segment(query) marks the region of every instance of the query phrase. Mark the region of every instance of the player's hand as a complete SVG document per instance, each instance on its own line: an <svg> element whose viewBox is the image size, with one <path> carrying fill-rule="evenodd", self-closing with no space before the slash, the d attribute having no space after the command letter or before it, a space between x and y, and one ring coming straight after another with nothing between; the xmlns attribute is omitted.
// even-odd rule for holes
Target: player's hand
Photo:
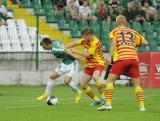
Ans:
<svg viewBox="0 0 160 121"><path fill-rule="evenodd" d="M68 47L64 46L64 50L68 49L66 48Z"/></svg>
<svg viewBox="0 0 160 121"><path fill-rule="evenodd" d="M77 50L72 48L73 49L70 49L72 53L77 53L78 51Z"/></svg>
<svg viewBox="0 0 160 121"><path fill-rule="evenodd" d="M81 61L81 58L76 56L76 60Z"/></svg>

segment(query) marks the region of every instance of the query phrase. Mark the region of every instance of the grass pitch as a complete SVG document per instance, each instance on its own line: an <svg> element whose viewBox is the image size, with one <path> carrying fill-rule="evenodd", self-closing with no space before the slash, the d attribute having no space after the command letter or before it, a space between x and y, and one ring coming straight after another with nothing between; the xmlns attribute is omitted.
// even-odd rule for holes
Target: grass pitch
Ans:
<svg viewBox="0 0 160 121"><path fill-rule="evenodd" d="M94 107L90 106L91 100L84 94L80 104L74 104L74 94L70 88L65 86L56 86L54 89L54 94L58 97L59 101L58 100L58 105L54 106L48 106L45 101L43 102L37 102L35 98L43 93L45 87L40 86L36 87L28 86L0 86L0 121L160 121L160 89L144 89L145 99L145 103L147 111L145 112L139 112L134 93L134 89L130 87L126 87L116 86L115 91L113 98L113 107L112 111L98 112L96 108L99 106ZM96 90L94 86L92 87Z"/></svg>

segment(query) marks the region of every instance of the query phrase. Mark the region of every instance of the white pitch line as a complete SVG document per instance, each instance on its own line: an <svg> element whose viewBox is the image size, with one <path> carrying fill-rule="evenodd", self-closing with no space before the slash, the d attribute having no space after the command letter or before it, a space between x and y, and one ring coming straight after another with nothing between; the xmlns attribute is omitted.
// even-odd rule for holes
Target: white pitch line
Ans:
<svg viewBox="0 0 160 121"><path fill-rule="evenodd" d="M136 97L137 96L133 97L121 97L113 98L113 100L117 100L130 99L135 99ZM152 97L156 97L160 96L160 95L146 95L148 96L144 96L144 98ZM83 100L81 101L79 102L81 103L90 102L90 100ZM75 102L69 102L67 103L57 103L60 104L75 104ZM90 97L84 97L85 99ZM64 99L63 98L63 100L64 100Z"/></svg>
<svg viewBox="0 0 160 121"><path fill-rule="evenodd" d="M137 97L135 96L133 97L123 97L113 98L113 100L117 100L126 99L135 99ZM154 95L150 95L144 96L144 98L153 97L155 97L160 96L160 95L156 94Z"/></svg>
<svg viewBox="0 0 160 121"><path fill-rule="evenodd" d="M132 97L121 97L113 98L113 100L125 99L129 99L136 98L136 96ZM68 97L70 98L66 98L58 99L59 100L63 100L61 101L66 100L73 100L75 98L72 97ZM152 95L143 96L145 97L143 98L149 97L153 97L160 96L160 95L156 94ZM81 98L83 99L89 99L89 97L85 97L87 96L83 97Z"/></svg>
<svg viewBox="0 0 160 121"><path fill-rule="evenodd" d="M23 106L13 107L15 106L4 108L0 108L0 111L13 109L17 109L30 108L39 107L44 106L46 105L40 104L38 105L33 105L27 106ZM118 98L113 98L113 100L117 100L128 99L134 99L137 97L120 97ZM160 95L148 95L143 97L147 98L152 97L156 97L160 96ZM71 104L75 104L75 102L68 102L66 103L57 103L61 105ZM90 100L83 100L79 103L83 103L90 102ZM72 98L66 98L66 100L70 99L74 99ZM89 97L82 97L86 99L87 98ZM58 99L61 100L65 100L65 98L63 99Z"/></svg>
<svg viewBox="0 0 160 121"><path fill-rule="evenodd" d="M69 97L65 98L57 99L60 101L67 101L74 100L74 97ZM120 99L124 99L137 98L135 97L116 97L118 98L113 98L113 100ZM25 102L27 101L23 99L19 100L15 100L18 102ZM150 97L156 96L160 96L160 95L156 94L158 95L151 95L145 96L143 97L147 97L152 96ZM82 99L89 99L89 97L85 96L83 96ZM35 99L31 100L26 100L32 102L34 101L38 101ZM6 101L5 100L5 102L6 102Z"/></svg>

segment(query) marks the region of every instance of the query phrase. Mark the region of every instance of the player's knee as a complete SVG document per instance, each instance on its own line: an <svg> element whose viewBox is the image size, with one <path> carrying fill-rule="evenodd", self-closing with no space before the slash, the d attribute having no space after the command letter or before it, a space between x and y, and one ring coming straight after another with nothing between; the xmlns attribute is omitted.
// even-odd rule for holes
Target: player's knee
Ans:
<svg viewBox="0 0 160 121"><path fill-rule="evenodd" d="M88 84L82 83L81 85L82 89L86 89L88 86Z"/></svg>
<svg viewBox="0 0 160 121"><path fill-rule="evenodd" d="M92 77L94 81L97 81L100 77L101 75L99 71L96 71L93 75L93 77Z"/></svg>
<svg viewBox="0 0 160 121"><path fill-rule="evenodd" d="M97 81L99 79L99 75L93 75L93 77L92 77L94 81Z"/></svg>
<svg viewBox="0 0 160 121"><path fill-rule="evenodd" d="M64 84L67 85L71 82L68 80L64 80Z"/></svg>
<svg viewBox="0 0 160 121"><path fill-rule="evenodd" d="M109 74L107 79L107 83L112 83L116 80L118 76L114 74Z"/></svg>
<svg viewBox="0 0 160 121"><path fill-rule="evenodd" d="M55 79L57 78L53 75L50 75L50 79L54 80Z"/></svg>
<svg viewBox="0 0 160 121"><path fill-rule="evenodd" d="M140 83L138 82L134 82L134 87L140 87Z"/></svg>
<svg viewBox="0 0 160 121"><path fill-rule="evenodd" d="M53 71L50 76L50 79L54 80L60 76L57 72Z"/></svg>
<svg viewBox="0 0 160 121"><path fill-rule="evenodd" d="M134 87L139 87L140 85L140 83L138 78L132 78L133 84L134 82Z"/></svg>

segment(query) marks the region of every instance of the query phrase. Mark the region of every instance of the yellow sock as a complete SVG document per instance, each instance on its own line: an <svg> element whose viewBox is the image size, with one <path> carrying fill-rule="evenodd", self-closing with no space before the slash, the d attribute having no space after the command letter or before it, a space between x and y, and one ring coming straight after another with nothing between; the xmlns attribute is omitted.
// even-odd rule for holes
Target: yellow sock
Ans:
<svg viewBox="0 0 160 121"><path fill-rule="evenodd" d="M140 108L143 108L144 106L144 97L142 88L140 86L135 88L135 93L137 98L137 102L138 102Z"/></svg>
<svg viewBox="0 0 160 121"><path fill-rule="evenodd" d="M96 84L97 88L99 93L102 99L103 97L104 99L103 86L102 81L98 80L97 79Z"/></svg>
<svg viewBox="0 0 160 121"><path fill-rule="evenodd" d="M95 101L98 101L99 99L92 90L89 86L85 89L84 88L85 93L92 99Z"/></svg>
<svg viewBox="0 0 160 121"><path fill-rule="evenodd" d="M109 83L106 85L105 95L106 101L106 105L108 105L106 106L111 105L112 101L113 92L114 90L113 83Z"/></svg>

